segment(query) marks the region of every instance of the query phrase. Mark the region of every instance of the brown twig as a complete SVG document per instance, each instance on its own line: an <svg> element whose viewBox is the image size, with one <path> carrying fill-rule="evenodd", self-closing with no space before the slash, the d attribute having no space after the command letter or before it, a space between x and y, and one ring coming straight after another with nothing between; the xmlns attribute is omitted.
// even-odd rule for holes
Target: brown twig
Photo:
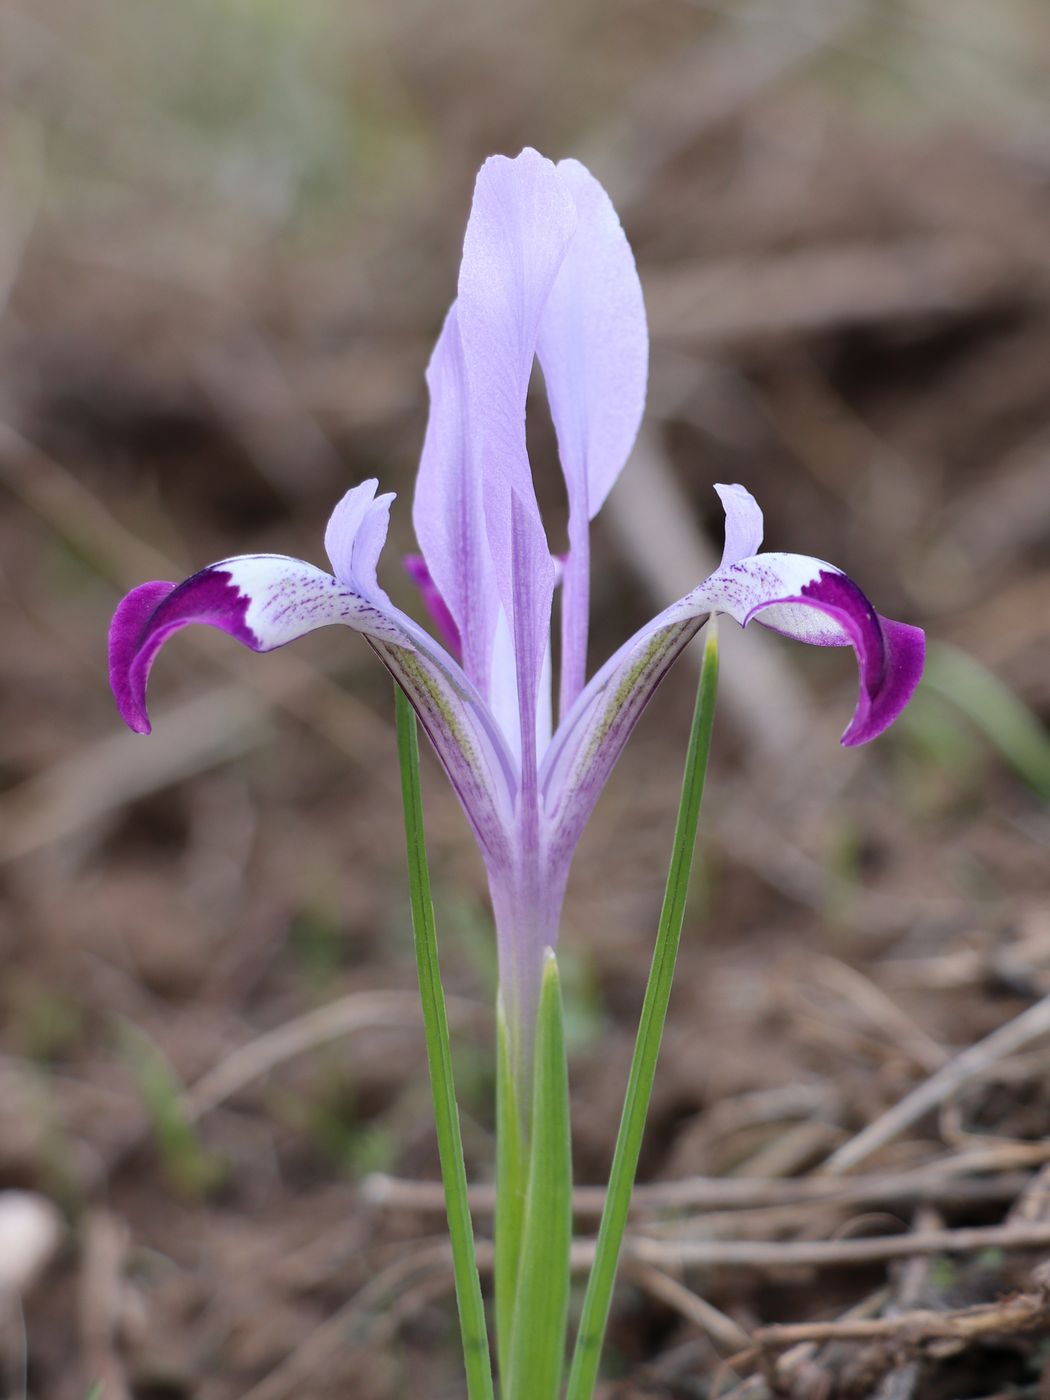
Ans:
<svg viewBox="0 0 1050 1400"><path fill-rule="evenodd" d="M884 1315L888 1318L898 1318L916 1308L927 1294L933 1261L930 1256L916 1256L904 1262L897 1275L893 1296L888 1303ZM913 1400L920 1378L920 1370L916 1357L894 1357L893 1362L880 1379L871 1400ZM933 1207L923 1206L916 1213L915 1228L922 1230L943 1228L943 1219Z"/></svg>
<svg viewBox="0 0 1050 1400"><path fill-rule="evenodd" d="M722 1381L731 1375L735 1369L735 1361L731 1359L723 1363L711 1387L711 1394L722 1400L768 1400L774 1392L781 1394L785 1384L793 1384L811 1364L818 1345L810 1340L798 1343L778 1359L774 1375L758 1374L739 1382L728 1392L722 1392ZM881 1312L888 1298L888 1290L880 1288L843 1313L839 1320L847 1322L875 1317Z"/></svg>
<svg viewBox="0 0 1050 1400"><path fill-rule="evenodd" d="M625 1261L625 1274L648 1294L666 1305L721 1346L738 1349L747 1345L748 1335L733 1319L665 1271L637 1260L629 1260Z"/></svg>
<svg viewBox="0 0 1050 1400"><path fill-rule="evenodd" d="M1050 1247L1050 1223L1040 1222L1015 1225L953 1229L854 1239L770 1241L693 1240L665 1241L635 1234L625 1240L625 1252L661 1267L723 1266L762 1270L784 1268L854 1266L924 1255L976 1253L988 1249L1024 1251Z"/></svg>
<svg viewBox="0 0 1050 1400"><path fill-rule="evenodd" d="M849 1206L1013 1200L1029 1179L1015 1168L1041 1165L1050 1158L1050 1143L1017 1144L1017 1150L996 1154L968 1153L907 1172L842 1180L819 1176L785 1179L693 1177L674 1182L643 1184L635 1188L631 1207L635 1214L748 1209L826 1204ZM379 1173L367 1176L360 1189L370 1205L393 1211L436 1213L445 1210L441 1183L406 1180ZM604 1188L583 1186L573 1191L574 1212L581 1218L598 1218L604 1206ZM493 1186L481 1183L470 1188L470 1207L480 1214L491 1214L496 1200Z"/></svg>
<svg viewBox="0 0 1050 1400"><path fill-rule="evenodd" d="M984 1248L1032 1248L1050 1244L1050 1226L1011 1229L933 1231L889 1239L749 1244L714 1242L706 1250L632 1237L625 1241L624 1265L649 1291L660 1296L709 1333L739 1339L731 1319L725 1318L668 1276L667 1270L694 1263L735 1264L762 1268L801 1264L855 1263L927 1253L976 1252ZM417 1284L423 1287L428 1301L451 1287L451 1251L446 1242L424 1249L417 1248L393 1262L312 1334L304 1345L246 1395L244 1400L283 1400L307 1375L321 1366L344 1344L353 1321L362 1320L391 1296ZM798 1329L763 1329L753 1337L764 1339L769 1332L784 1347L827 1340L826 1329L861 1325L848 1319L845 1323L801 1324ZM587 1272L594 1260L594 1240L575 1240L570 1261L574 1273ZM752 1346L725 1364L735 1369L778 1347L770 1342L753 1340ZM494 1263L491 1243L480 1241L477 1248L478 1268L490 1274ZM881 1319L873 1336L886 1336L885 1327L923 1314L908 1314L902 1319ZM991 1324L983 1335L976 1322L967 1336L985 1335L996 1330ZM867 1335L862 1331L842 1337Z"/></svg>
<svg viewBox="0 0 1050 1400"><path fill-rule="evenodd" d="M764 1353L780 1351L802 1342L865 1342L887 1340L898 1346L914 1350L936 1340L972 1341L987 1337L1014 1334L1047 1327L1050 1322L1050 1295L1045 1289L1037 1292L1018 1295L1002 1302L943 1312L926 1309L917 1309L889 1317L770 1325L759 1328L752 1335L752 1347L731 1358L728 1364L736 1368L752 1363Z"/></svg>

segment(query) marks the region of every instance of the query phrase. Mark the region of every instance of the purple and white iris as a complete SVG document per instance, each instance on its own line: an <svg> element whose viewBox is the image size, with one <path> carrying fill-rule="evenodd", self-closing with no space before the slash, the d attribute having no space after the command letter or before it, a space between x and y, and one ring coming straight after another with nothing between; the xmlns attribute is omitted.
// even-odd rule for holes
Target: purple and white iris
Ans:
<svg viewBox="0 0 1050 1400"><path fill-rule="evenodd" d="M675 660L712 612L725 612L744 627L753 619L796 640L823 646L853 646L860 673L859 699L842 743L864 744L894 722L918 684L925 648L921 630L880 617L859 587L833 565L800 555L760 552L763 528L760 507L741 485L716 486L727 517L721 567L641 629L587 681L589 526L632 450L646 395L648 340L642 294L631 250L607 194L583 166L571 159L555 164L527 149L515 159L492 157L478 174L456 294L429 366L430 411L412 513L422 554L407 561L442 643L393 605L376 580L392 499L371 479L349 490L330 518L325 543L333 573L281 555L245 555L215 563L180 584L149 582L130 592L117 609L110 635L111 684L123 719L137 732L150 732L145 695L150 667L164 640L190 622L216 626L257 652L270 651L324 625L342 622L363 635L408 695L462 802L486 863L498 930L501 987L516 1038L527 1042L545 948L555 944L568 871L583 827L638 717ZM535 359L543 371L569 502L569 548L563 562L553 559L541 517L526 448L524 408ZM552 601L561 582L557 724L553 724Z"/></svg>

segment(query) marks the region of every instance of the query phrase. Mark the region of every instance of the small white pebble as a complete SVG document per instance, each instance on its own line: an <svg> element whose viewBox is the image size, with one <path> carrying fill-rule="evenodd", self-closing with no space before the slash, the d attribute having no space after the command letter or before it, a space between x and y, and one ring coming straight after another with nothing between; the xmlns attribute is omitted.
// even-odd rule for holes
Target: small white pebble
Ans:
<svg viewBox="0 0 1050 1400"><path fill-rule="evenodd" d="M42 1272L58 1249L63 1233L63 1222L59 1211L51 1201L39 1194L9 1189L0 1193L0 1293L24 1293Z"/></svg>

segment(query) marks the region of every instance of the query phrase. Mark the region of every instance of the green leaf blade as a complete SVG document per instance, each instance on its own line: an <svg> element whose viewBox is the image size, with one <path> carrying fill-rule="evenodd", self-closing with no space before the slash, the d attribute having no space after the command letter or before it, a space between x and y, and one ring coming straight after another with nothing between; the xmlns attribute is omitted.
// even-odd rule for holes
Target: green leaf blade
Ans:
<svg viewBox="0 0 1050 1400"><path fill-rule="evenodd" d="M563 1370L569 1299L572 1231L572 1179L568 1081L560 985L554 953L547 950L537 1016L533 1068L533 1100L528 1175L517 1279L517 1293L511 1348L509 1400L558 1400Z"/></svg>
<svg viewBox="0 0 1050 1400"><path fill-rule="evenodd" d="M622 1242L626 1226L679 947L711 741L718 672L718 635L713 620L708 626L665 892L600 1226L574 1350L565 1400L591 1400L597 1378Z"/></svg>
<svg viewBox="0 0 1050 1400"><path fill-rule="evenodd" d="M458 1110L453 1079L451 1049L445 1000L440 977L436 929L424 835L417 726L414 712L400 687L395 686L395 703L414 938L440 1161L444 1188L469 1400L493 1400L494 1394L486 1321L478 1273Z"/></svg>
<svg viewBox="0 0 1050 1400"><path fill-rule="evenodd" d="M510 1392L511 1343L518 1279L528 1171L528 1161L508 1026L501 998L497 1007L497 1134L496 1201L494 1221L494 1272L498 1361L502 1395L508 1396Z"/></svg>

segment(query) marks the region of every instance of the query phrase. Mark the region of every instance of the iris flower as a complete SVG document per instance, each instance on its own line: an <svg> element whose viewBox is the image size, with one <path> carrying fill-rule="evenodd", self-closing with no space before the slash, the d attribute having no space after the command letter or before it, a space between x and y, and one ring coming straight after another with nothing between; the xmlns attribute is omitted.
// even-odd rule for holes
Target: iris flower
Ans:
<svg viewBox="0 0 1050 1400"><path fill-rule="evenodd" d="M631 451L644 407L649 347L643 297L632 254L610 199L595 178L576 160L553 163L528 148L516 158L492 157L479 170L456 292L427 371L430 406L412 516L421 554L406 561L440 640L393 604L376 579L393 497L370 479L352 488L334 509L324 538L332 572L275 553L238 556L210 565L183 582L146 582L126 596L115 613L110 636L111 682L120 712L133 731L150 732L145 693L151 665L165 640L191 622L217 627L256 652L268 652L328 624L342 623L362 635L408 696L463 806L484 859L496 918L501 992L519 1058L526 1058L545 949L555 945L570 864L585 823L639 716L676 659L712 613L726 613L744 627L753 620L800 642L854 648L860 692L842 744L864 744L894 722L919 682L925 649L921 630L880 616L857 584L832 564L796 554L762 552L763 514L742 485L716 485L725 513L725 544L720 568L646 624L587 680L589 527ZM544 529L526 447L525 412L530 378L537 358L543 374L568 496L568 551L556 560ZM553 702L552 604L560 586L559 697Z"/></svg>

